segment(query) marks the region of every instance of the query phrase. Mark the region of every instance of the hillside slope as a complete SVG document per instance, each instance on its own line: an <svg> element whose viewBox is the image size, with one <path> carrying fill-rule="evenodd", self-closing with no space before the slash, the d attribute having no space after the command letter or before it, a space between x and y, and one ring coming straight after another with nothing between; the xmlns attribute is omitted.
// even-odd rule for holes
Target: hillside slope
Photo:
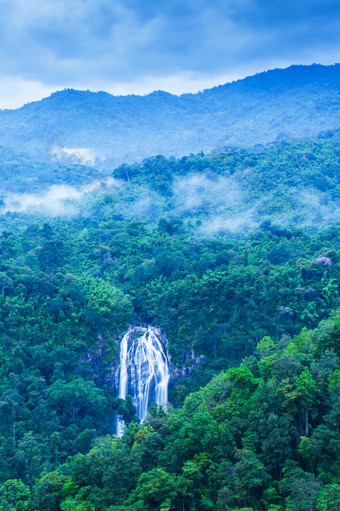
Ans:
<svg viewBox="0 0 340 511"><path fill-rule="evenodd" d="M339 329L340 239L340 150L339 131L333 130L312 139L277 142L248 150L225 148L206 155L202 153L180 158L157 156L132 165L120 165L105 185L88 192L79 185L91 177L91 167L55 162L47 164L6 149L0 150L0 171L8 187L2 190L0 252L0 509L22 511L184 511L232 510L253 511L337 511L339 500ZM156 325L166 337L171 364L168 415L152 406L146 423L138 424L132 399L119 399L115 382L119 360L120 340L130 325ZM119 440L113 435L116 413L128 424L124 438Z"/></svg>
<svg viewBox="0 0 340 511"><path fill-rule="evenodd" d="M332 66L293 66L287 69L270 71L195 94L176 96L160 91L144 96L124 96L116 97L104 92L79 91L70 89L55 93L41 101L28 104L19 109L0 111L0 144L40 159L48 159L52 156L68 156L74 152L91 164L96 158L106 161L110 167L125 162L133 162L152 155L180 155L210 150L218 146L248 146L270 142L281 136L313 136L323 130L337 128L340 122L340 64Z"/></svg>

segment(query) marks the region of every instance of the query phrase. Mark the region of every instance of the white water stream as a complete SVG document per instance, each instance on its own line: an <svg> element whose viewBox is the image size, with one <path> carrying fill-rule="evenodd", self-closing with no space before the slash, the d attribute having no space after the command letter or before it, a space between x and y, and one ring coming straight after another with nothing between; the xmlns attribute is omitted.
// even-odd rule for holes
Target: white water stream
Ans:
<svg viewBox="0 0 340 511"><path fill-rule="evenodd" d="M168 390L169 374L168 359L160 340L160 332L156 329L152 327L143 328L137 327L128 330L122 339L120 347L120 365L118 375L118 397L124 400L129 393L137 410L137 415L142 422L147 415L149 406L152 401L159 405L166 405L168 398ZM119 419L117 430L118 437L123 434L123 422Z"/></svg>

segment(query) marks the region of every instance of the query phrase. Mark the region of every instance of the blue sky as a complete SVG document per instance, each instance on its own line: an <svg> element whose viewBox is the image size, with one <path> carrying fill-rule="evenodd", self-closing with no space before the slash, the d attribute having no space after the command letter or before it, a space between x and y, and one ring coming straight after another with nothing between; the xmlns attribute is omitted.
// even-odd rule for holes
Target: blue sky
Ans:
<svg viewBox="0 0 340 511"><path fill-rule="evenodd" d="M271 68L300 64L320 63L331 64L340 61L340 0L109 0L0 0L0 108L11 108L50 94L54 90L70 87L95 90L104 90L117 94L137 93L142 94L161 89L176 93L200 90Z"/></svg>

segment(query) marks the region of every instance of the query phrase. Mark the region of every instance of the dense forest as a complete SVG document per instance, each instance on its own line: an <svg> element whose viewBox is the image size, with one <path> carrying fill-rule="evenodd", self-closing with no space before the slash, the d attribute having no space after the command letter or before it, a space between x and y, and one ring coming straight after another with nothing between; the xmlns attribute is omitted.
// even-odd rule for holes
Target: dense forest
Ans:
<svg viewBox="0 0 340 511"><path fill-rule="evenodd" d="M279 140L271 144L246 149L226 148L181 158L157 156L101 174L75 162L50 162L50 169L23 157L15 170L3 157L16 158L4 148L2 163L9 187L2 186L0 253L0 509L23 511L140 511L157 510L340 511L339 453L339 358L340 181L340 139L338 130L329 130L312 139ZM152 405L147 420L140 425L131 398L123 401L117 396L115 384L119 340L129 325L151 324L160 328L167 340L171 374L168 409ZM114 434L114 419L117 412L125 419L126 433L120 440ZM54 202L53 214L44 213L44 204ZM92 189L80 188L91 181L103 181ZM70 187L55 201L59 185ZM47 195L46 184L54 187Z"/></svg>
<svg viewBox="0 0 340 511"><path fill-rule="evenodd" d="M153 406L144 425L131 422L123 439L108 434L94 440L88 453L85 446L92 430L85 431L78 443L79 452L62 463L61 437L54 432L45 448L49 469L38 478L42 455L30 432L20 441L13 457L23 473L22 479L9 479L0 486L0 496L3 509L144 511L155 510L233 510L302 511L306 510L335 511L340 507L339 460L339 392L340 386L339 349L340 319L339 315L327 321L323 321L315 331L304 330L292 339L286 336L276 343L267 335L259 342L254 353L237 366L219 374L206 386L186 398L182 407L165 411Z"/></svg>

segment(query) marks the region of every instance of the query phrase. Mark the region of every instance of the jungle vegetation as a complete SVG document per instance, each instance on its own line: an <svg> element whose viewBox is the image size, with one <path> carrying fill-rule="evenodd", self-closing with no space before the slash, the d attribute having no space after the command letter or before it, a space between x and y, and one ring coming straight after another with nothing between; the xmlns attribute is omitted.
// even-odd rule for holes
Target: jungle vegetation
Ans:
<svg viewBox="0 0 340 511"><path fill-rule="evenodd" d="M7 204L8 192L3 187L0 244L0 509L23 511L142 511L155 510L340 511L339 452L339 271L340 265L339 202L339 138L336 129L313 139L284 140L250 149L223 148L210 154L201 153L181 158L156 156L134 165L122 165L113 171L114 181L69 202L69 213L50 216L29 208L30 189L20 190L20 180L31 173L36 185L34 192L44 194L38 178L43 167L11 173L17 203L26 202L25 212ZM147 421L139 425L131 399L118 400L113 381L119 338L130 324L150 323L161 328L168 340L172 376L167 411L152 405ZM81 166L60 165L60 183L75 186L81 181ZM118 410L128 426L121 440L113 434L114 417Z"/></svg>

